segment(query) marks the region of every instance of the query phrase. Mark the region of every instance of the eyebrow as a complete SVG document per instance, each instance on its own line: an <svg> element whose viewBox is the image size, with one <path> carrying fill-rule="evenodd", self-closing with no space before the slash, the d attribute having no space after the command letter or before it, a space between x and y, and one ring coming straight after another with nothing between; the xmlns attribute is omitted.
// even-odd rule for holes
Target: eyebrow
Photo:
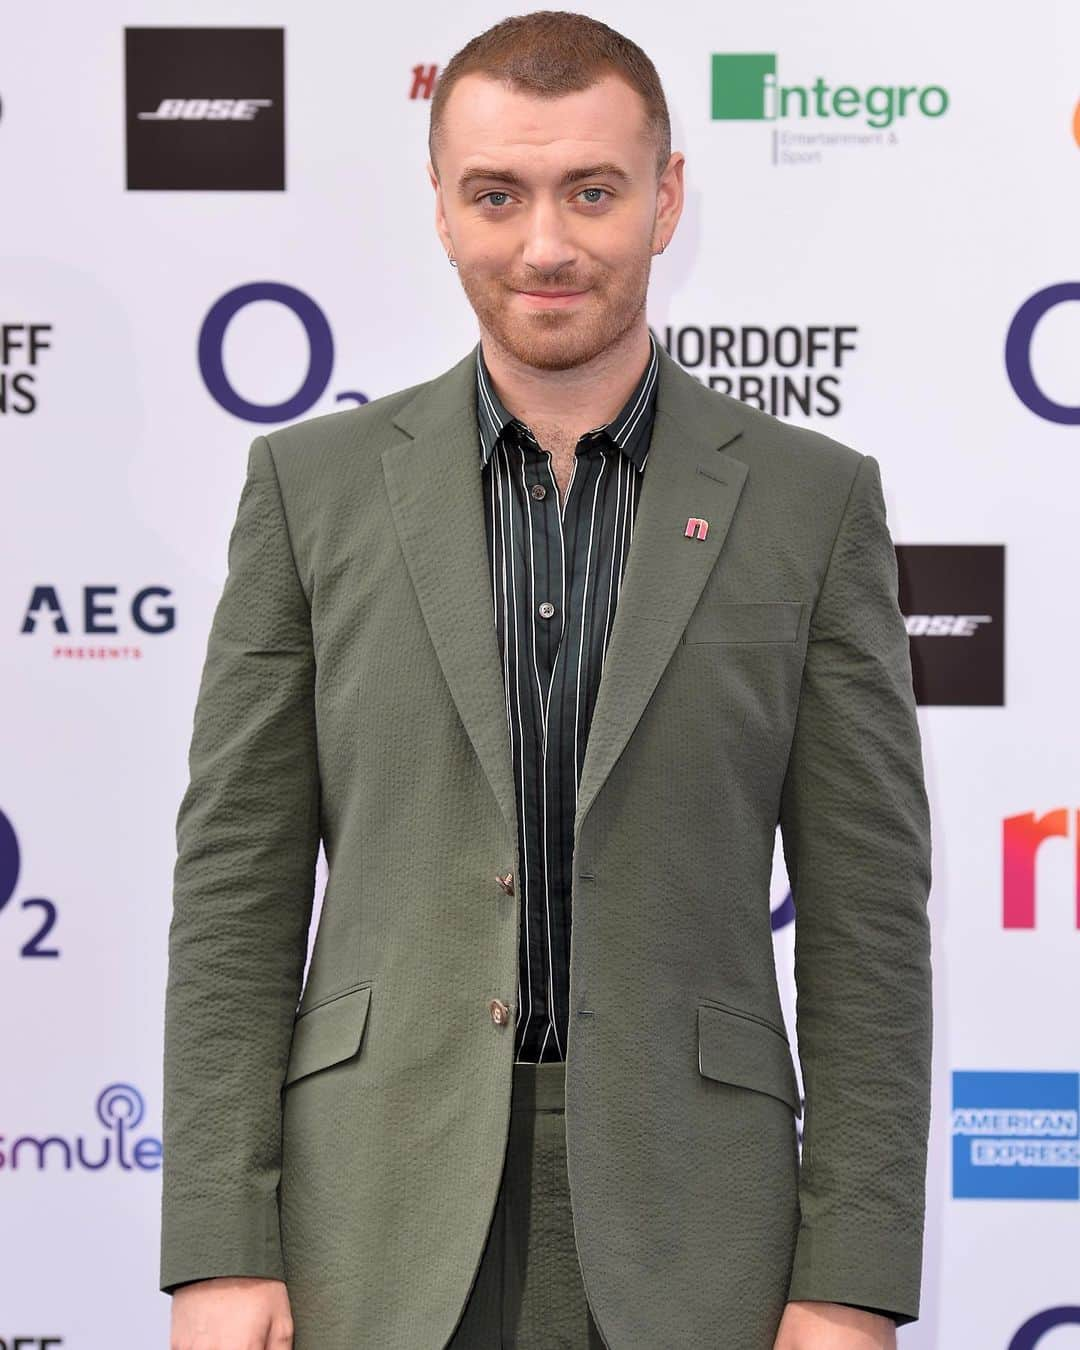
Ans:
<svg viewBox="0 0 1080 1350"><path fill-rule="evenodd" d="M599 164L566 170L556 186L562 187L587 178L596 177L607 177L616 179L627 184L631 182L631 174L613 162L603 162ZM471 183L478 180L492 180L506 183L516 186L525 186L525 180L511 170L480 166L465 169L458 182L458 191L463 195Z"/></svg>

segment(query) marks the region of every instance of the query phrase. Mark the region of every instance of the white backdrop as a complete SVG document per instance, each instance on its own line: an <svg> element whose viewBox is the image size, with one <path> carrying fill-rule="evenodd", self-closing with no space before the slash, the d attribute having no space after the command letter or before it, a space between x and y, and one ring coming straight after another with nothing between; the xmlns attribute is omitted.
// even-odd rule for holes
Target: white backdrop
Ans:
<svg viewBox="0 0 1080 1350"><path fill-rule="evenodd" d="M251 437L270 426L225 410L204 378L196 348L207 313L229 291L259 282L295 288L317 304L332 329L335 360L326 390L285 421L335 410L343 390L375 397L442 372L476 341L475 321L435 235L425 163L428 100L408 97L415 67L436 66L505 11L489 4L364 6L99 0L94 5L10 6L0 36L0 459L3 716L0 720L0 1003L5 1045L0 1100L0 1346L145 1347L167 1344L168 1299L157 1291L163 1005L174 836L197 684ZM584 7L638 41L656 61L672 108L673 146L687 154L687 208L671 245L654 263L649 318L658 333L716 326L848 330L843 362L763 368L814 390L812 410L769 408L879 457L896 543L1005 546L1005 705L920 707L934 834L935 1067L922 1319L899 1334L907 1349L1060 1350L1080 1346L1078 893L1080 782L1077 713L1080 444L1080 260L1080 9L1075 0L1031 0L1019 10L921 0L709 7L629 1ZM129 189L125 169L125 28L283 28L285 190ZM778 85L937 87L946 108L873 128L864 113L734 121L710 116L712 54L774 53ZM310 359L307 333L287 305L258 299L228 325L222 355L229 384L253 404L274 405L295 395ZM997 1195L958 1194L954 1107L1035 1111L1057 1105L1055 1167L1037 1147L962 1172ZM1036 923L1025 929L1004 926L1005 819L1066 809L1065 827L1035 855ZM1031 296L1071 283L1029 341L1032 376L1046 403L1022 397L1004 361L1009 325ZM794 1028L790 923L775 932L788 1027ZM1022 1124L982 1123L973 1133L1022 1141L1046 1133L1025 1114ZM241 77L217 90L222 97L258 97ZM773 903L787 893L778 863Z"/></svg>

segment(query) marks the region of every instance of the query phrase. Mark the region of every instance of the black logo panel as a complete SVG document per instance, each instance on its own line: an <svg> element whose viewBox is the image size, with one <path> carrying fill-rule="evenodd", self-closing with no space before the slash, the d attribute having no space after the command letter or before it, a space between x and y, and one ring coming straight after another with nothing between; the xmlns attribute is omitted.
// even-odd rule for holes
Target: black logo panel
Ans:
<svg viewBox="0 0 1080 1350"><path fill-rule="evenodd" d="M284 30L277 28L126 28L125 32L127 189L156 190L284 190Z"/></svg>
<svg viewBox="0 0 1080 1350"><path fill-rule="evenodd" d="M908 627L915 695L919 705L1004 706L1004 592L1005 550L1003 545L896 545L899 577L899 603Z"/></svg>

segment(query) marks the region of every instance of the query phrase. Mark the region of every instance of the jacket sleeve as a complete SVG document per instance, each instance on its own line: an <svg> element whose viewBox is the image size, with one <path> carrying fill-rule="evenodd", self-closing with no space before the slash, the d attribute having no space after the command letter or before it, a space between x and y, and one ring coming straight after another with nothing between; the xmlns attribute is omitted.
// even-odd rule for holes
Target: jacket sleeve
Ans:
<svg viewBox="0 0 1080 1350"><path fill-rule="evenodd" d="M919 1317L931 1076L932 1000L928 899L931 880L931 835L906 626L898 604L898 574L876 458L863 454L858 462L811 620L802 689L780 809L782 840L795 911L796 1030L805 1098L799 1193L801 1215L788 1298L852 1303L888 1313L902 1326Z"/></svg>
<svg viewBox="0 0 1080 1350"><path fill-rule="evenodd" d="M160 1289L170 1294L181 1283L223 1274L284 1278L276 1192L280 1173L281 1091L306 954L320 835L314 704L314 659L309 608L295 563L270 444L260 435L252 443L228 551L227 577L213 617L196 704L189 755L189 781L178 810L165 1006Z"/></svg>

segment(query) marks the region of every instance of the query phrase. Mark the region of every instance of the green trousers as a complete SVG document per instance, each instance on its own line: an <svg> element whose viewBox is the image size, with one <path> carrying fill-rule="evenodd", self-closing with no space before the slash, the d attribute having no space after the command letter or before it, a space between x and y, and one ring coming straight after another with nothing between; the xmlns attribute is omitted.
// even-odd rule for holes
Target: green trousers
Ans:
<svg viewBox="0 0 1080 1350"><path fill-rule="evenodd" d="M536 1064L514 1063L510 1127L505 1163L490 1230L474 1283L460 1320L445 1350L604 1350L604 1342L589 1309L575 1247L566 1164L565 1113L565 1063L552 1061Z"/></svg>

